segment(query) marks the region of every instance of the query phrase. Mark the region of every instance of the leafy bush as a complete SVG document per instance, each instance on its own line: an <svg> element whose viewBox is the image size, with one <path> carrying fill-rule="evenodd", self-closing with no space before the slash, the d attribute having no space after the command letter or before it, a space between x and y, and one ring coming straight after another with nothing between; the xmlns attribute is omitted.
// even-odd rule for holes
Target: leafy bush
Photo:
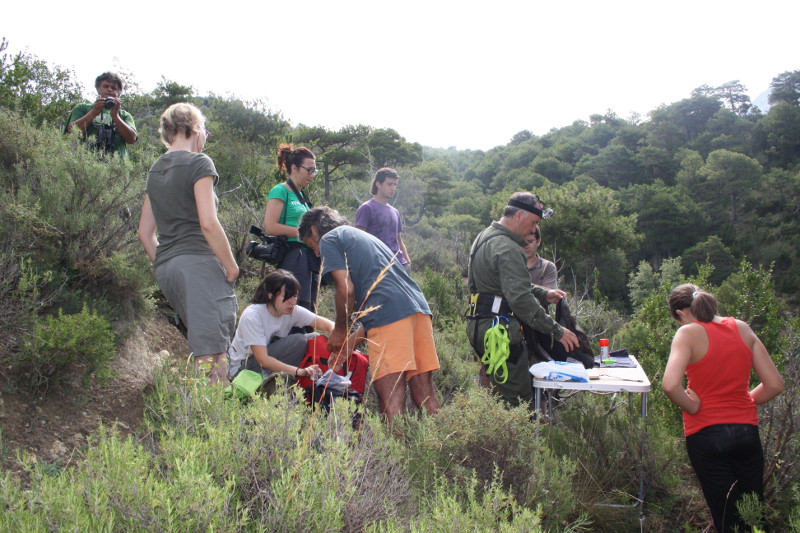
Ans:
<svg viewBox="0 0 800 533"><path fill-rule="evenodd" d="M480 369L480 365L471 346L465 341L466 337L464 319L441 321L439 327L434 330L434 339L440 365L440 369L433 374L434 383L442 403L449 403L454 395L477 389L477 379Z"/></svg>
<svg viewBox="0 0 800 533"><path fill-rule="evenodd" d="M466 531L516 532L521 531L535 533L544 531L541 524L541 511L528 509L522 506L504 489L499 474L485 488L475 476L465 484L449 483L444 479L436 482L436 498L430 503L431 507L427 514L410 519L406 518L400 521L383 521L369 527L367 531L371 533L384 532L390 533L407 531L409 521L413 532L427 532L436 533L445 532L460 533Z"/></svg>
<svg viewBox="0 0 800 533"><path fill-rule="evenodd" d="M775 399L759 408L759 428L764 450L765 498L768 508L772 509L775 515L771 522L778 525L786 525L789 516L800 517L800 471L798 467L800 460L800 434L797 429L800 425L800 411L796 408L800 397L800 326L795 319L784 333L788 338L790 344L782 356L785 362L781 371L784 381L785 391ZM796 528L786 526L786 530L796 530Z"/></svg>
<svg viewBox="0 0 800 533"><path fill-rule="evenodd" d="M413 269L418 271L426 268L430 268L438 272L445 272L453 263L453 259L446 247L447 243L444 239L440 237L430 240L417 239L410 233L404 240L404 241L411 254Z"/></svg>
<svg viewBox="0 0 800 533"><path fill-rule="evenodd" d="M571 488L572 478L576 471L576 465L565 457L559 457L547 447L544 440L538 437L540 425L531 418L532 413L524 407L508 410L497 400L486 392L480 391L467 394L458 394L432 418L424 418L417 424L408 424L401 429L406 439L411 471L418 486L431 486L440 475L459 483L469 483L474 474L480 482L490 484L498 473L502 478L502 484L522 505L530 509L541 506L544 523L553 527L565 520L576 518L577 502Z"/></svg>
<svg viewBox="0 0 800 533"><path fill-rule="evenodd" d="M132 163L120 160L98 162L94 154L87 152L77 135L66 137L58 130L47 128L37 129L15 114L0 109L0 128L4 133L0 142L0 294L2 307L22 317L19 324L0 315L0 327L9 332L8 351L17 351L23 336L32 334L29 318L61 307L66 312L78 312L87 300L109 320L135 320L150 308L150 297L156 286L148 268L149 262L135 238L133 214L141 204L142 177L148 163Z"/></svg>
<svg viewBox="0 0 800 533"><path fill-rule="evenodd" d="M52 294L42 293L43 288L52 281L52 272L38 273L31 265L31 260L19 257L8 251L2 251L0 255L0 332L3 336L6 347L0 354L0 359L3 363L12 364L13 360L12 354L25 337L31 334L39 309L52 298ZM0 204L0 213L3 208Z"/></svg>
<svg viewBox="0 0 800 533"><path fill-rule="evenodd" d="M642 420L640 416L641 398L635 394L631 399L625 394L601 393L575 393L557 402L553 424L544 429L543 436L549 448L567 457L578 466L572 485L575 496L583 509L591 518L598 531L616 531L631 528L634 514L630 510L615 513L597 504L630 505L636 504L640 481L644 481L645 503L649 510L648 514L657 514L659 521L674 514L684 503L681 492L681 468L686 459L681 442L681 434L675 432L673 427L650 418Z"/></svg>
<svg viewBox="0 0 800 533"><path fill-rule="evenodd" d="M466 301L465 290L459 273L448 276L435 272L431 268L426 267L423 274L423 279L420 286L432 311L435 324L444 319L454 319L462 316L466 307Z"/></svg>
<svg viewBox="0 0 800 533"><path fill-rule="evenodd" d="M5 505L0 517L0 525L5 531L64 530L71 529L83 531L206 531L210 530L233 531L244 526L247 518L231 500L231 484L217 485L211 482L208 463L198 456L201 450L197 443L183 442L187 447L179 458L169 454L164 461L154 461L154 457L131 438L123 439L116 432L101 429L80 465L66 469L55 475L45 475L39 462L26 469L37 487L35 492L20 489L19 483L5 477L3 496Z"/></svg>
<svg viewBox="0 0 800 533"><path fill-rule="evenodd" d="M223 401L221 390L200 386L193 379L176 383L172 377L162 377L157 380L154 393L148 401L151 418L146 422L154 442L152 447L161 457L171 455L179 458L188 445L203 446L201 458L208 467L213 483L221 484L230 480L237 504L250 518L252 529L269 531L330 530L362 531L366 523L414 514L413 500L399 443L389 436L378 417L367 416L359 433L351 425L352 403L341 401L335 403L331 415L327 418L306 408L290 389L280 387L278 393L266 398L258 398L246 405Z"/></svg>
<svg viewBox="0 0 800 533"><path fill-rule="evenodd" d="M571 312L592 342L596 353L599 351L599 338L607 338L611 340L612 350L625 347L615 338L618 332L625 324L625 317L618 311L609 305L605 300L598 303L591 299L587 298L575 299L571 297L568 301Z"/></svg>
<svg viewBox="0 0 800 533"><path fill-rule="evenodd" d="M785 333L787 306L783 301L775 297L775 286L770 269L752 265L747 260L742 260L737 271L725 280L716 293L720 306L720 313L729 316L733 316L750 324L780 368L784 360L784 354L790 339Z"/></svg>
<svg viewBox="0 0 800 533"><path fill-rule="evenodd" d="M26 342L16 361L16 365L29 375L31 386L36 389L60 377L64 369L77 362L85 367L84 380L94 371L104 369L115 354L114 334L105 318L84 306L80 313L65 315L60 309L57 315L49 315L36 321L32 338ZM105 373L100 375L106 377Z"/></svg>

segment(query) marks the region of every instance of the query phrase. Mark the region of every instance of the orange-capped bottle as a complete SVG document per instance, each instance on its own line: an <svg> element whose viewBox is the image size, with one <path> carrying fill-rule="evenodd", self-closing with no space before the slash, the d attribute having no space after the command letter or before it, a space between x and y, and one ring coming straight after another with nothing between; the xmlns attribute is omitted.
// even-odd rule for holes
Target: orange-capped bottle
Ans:
<svg viewBox="0 0 800 533"><path fill-rule="evenodd" d="M600 351L600 357L601 361L609 359L609 339L599 339Z"/></svg>

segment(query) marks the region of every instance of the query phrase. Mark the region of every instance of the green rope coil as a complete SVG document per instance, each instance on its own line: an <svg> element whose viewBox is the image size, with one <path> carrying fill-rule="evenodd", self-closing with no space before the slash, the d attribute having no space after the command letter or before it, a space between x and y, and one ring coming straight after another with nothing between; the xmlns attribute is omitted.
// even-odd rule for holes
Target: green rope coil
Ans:
<svg viewBox="0 0 800 533"><path fill-rule="evenodd" d="M506 327L500 324L499 320L495 319L492 327L487 330L484 336L484 353L481 360L483 364L487 367L486 371L487 375L494 374L496 382L501 384L507 382L508 370L506 362L510 354L510 341Z"/></svg>

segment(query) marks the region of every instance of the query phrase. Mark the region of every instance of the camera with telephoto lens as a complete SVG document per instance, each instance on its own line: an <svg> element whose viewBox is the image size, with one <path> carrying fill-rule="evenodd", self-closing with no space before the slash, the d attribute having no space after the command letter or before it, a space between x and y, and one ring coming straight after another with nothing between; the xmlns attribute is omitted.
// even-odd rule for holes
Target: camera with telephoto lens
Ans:
<svg viewBox="0 0 800 533"><path fill-rule="evenodd" d="M273 264L281 263L288 250L288 243L285 236L271 236L264 234L262 230L255 226L251 226L250 233L259 238L263 242L250 241L246 249L246 254L255 259Z"/></svg>
<svg viewBox="0 0 800 533"><path fill-rule="evenodd" d="M104 108L107 109L112 109L114 106L114 99L110 97L108 97L105 99Z"/></svg>

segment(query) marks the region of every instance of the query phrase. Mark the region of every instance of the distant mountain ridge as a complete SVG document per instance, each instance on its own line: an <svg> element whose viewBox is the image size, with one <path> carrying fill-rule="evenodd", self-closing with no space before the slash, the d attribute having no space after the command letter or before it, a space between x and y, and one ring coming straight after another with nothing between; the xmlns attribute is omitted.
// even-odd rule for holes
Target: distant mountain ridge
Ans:
<svg viewBox="0 0 800 533"><path fill-rule="evenodd" d="M768 102L768 98L772 88L768 88L768 89L759 94L756 98L752 99L751 103L759 108L763 113L767 113L771 107Z"/></svg>

